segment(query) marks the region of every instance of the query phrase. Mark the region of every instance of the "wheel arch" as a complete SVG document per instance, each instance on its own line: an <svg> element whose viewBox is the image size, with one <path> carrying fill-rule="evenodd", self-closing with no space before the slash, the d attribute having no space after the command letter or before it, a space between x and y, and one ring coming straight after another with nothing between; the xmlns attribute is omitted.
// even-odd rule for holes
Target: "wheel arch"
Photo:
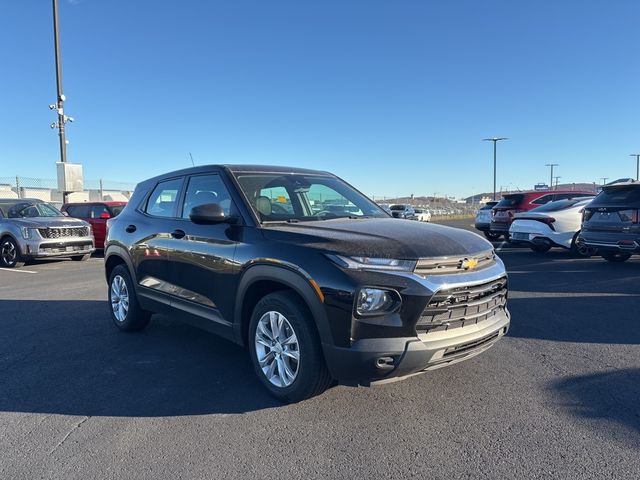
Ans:
<svg viewBox="0 0 640 480"><path fill-rule="evenodd" d="M252 311L256 303L266 295L279 291L292 291L304 304L308 309L313 319L322 343L330 342L331 335L324 306L316 291L310 282L311 278L304 272L281 266L260 264L248 268L243 274L239 282L236 297L233 330L236 341L241 345L245 345Z"/></svg>
<svg viewBox="0 0 640 480"><path fill-rule="evenodd" d="M126 250L122 247L116 245L110 247L105 253L105 278L108 283L112 270L118 265L125 264L128 269L134 284L137 284L135 273L135 270Z"/></svg>

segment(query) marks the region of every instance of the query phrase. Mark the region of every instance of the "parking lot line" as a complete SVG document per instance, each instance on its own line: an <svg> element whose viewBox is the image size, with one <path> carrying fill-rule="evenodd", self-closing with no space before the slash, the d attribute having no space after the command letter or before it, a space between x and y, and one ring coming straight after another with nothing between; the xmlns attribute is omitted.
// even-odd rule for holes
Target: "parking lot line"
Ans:
<svg viewBox="0 0 640 480"><path fill-rule="evenodd" d="M32 274L36 274L39 272L26 270L18 269L10 269L2 268L0 271L6 272L23 273Z"/></svg>

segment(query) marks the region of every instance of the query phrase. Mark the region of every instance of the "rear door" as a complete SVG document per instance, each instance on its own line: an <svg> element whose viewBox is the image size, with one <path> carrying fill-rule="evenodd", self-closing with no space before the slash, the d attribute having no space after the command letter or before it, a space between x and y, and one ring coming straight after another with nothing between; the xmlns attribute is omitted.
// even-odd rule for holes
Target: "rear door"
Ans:
<svg viewBox="0 0 640 480"><path fill-rule="evenodd" d="M186 183L184 199L180 206L173 232L168 239L169 273L175 288L173 292L172 307L201 320L200 326L224 336L231 337L232 312L224 311L224 305L229 305L229 298L235 298L237 266L234 262L234 255L238 244L241 226L224 223L203 225L193 223L189 218L190 210L198 205L216 203L222 207L226 216L239 216L238 212L223 178L217 173L190 176Z"/></svg>
<svg viewBox="0 0 640 480"><path fill-rule="evenodd" d="M130 251L136 272L137 281L140 286L140 295L164 305L169 305L174 286L168 267L168 256L169 240L176 227L179 200L182 190L184 176L160 181L153 189L141 206L140 210L124 217L119 217L124 230L125 243L130 246Z"/></svg>

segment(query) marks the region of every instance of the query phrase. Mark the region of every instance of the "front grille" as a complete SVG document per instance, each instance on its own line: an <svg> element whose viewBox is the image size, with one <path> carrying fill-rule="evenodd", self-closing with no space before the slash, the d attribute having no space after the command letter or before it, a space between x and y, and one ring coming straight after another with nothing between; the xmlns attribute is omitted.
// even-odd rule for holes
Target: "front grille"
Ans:
<svg viewBox="0 0 640 480"><path fill-rule="evenodd" d="M479 323L489 319L504 309L507 297L507 278L503 277L497 280L478 285L439 290L431 299L418 321L416 328L422 331L431 331L448 330Z"/></svg>
<svg viewBox="0 0 640 480"><path fill-rule="evenodd" d="M53 228L42 228L38 229L40 234L43 238L50 239L70 237L85 237L89 235L89 227L71 227L67 228L61 227L55 227Z"/></svg>
<svg viewBox="0 0 640 480"><path fill-rule="evenodd" d="M482 253L468 256L452 257L429 258L419 259L413 272L424 277L431 275L448 274L472 269L476 270L488 267L495 264L495 254L492 250Z"/></svg>

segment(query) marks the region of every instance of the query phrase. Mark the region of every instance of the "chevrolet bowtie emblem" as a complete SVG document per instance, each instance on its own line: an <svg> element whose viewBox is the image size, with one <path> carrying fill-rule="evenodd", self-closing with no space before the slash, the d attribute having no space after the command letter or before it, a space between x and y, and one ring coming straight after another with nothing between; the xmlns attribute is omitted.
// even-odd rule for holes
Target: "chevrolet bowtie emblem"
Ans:
<svg viewBox="0 0 640 480"><path fill-rule="evenodd" d="M461 268L465 270L474 269L478 264L478 260L476 259L470 258L472 259L464 259L461 264Z"/></svg>

